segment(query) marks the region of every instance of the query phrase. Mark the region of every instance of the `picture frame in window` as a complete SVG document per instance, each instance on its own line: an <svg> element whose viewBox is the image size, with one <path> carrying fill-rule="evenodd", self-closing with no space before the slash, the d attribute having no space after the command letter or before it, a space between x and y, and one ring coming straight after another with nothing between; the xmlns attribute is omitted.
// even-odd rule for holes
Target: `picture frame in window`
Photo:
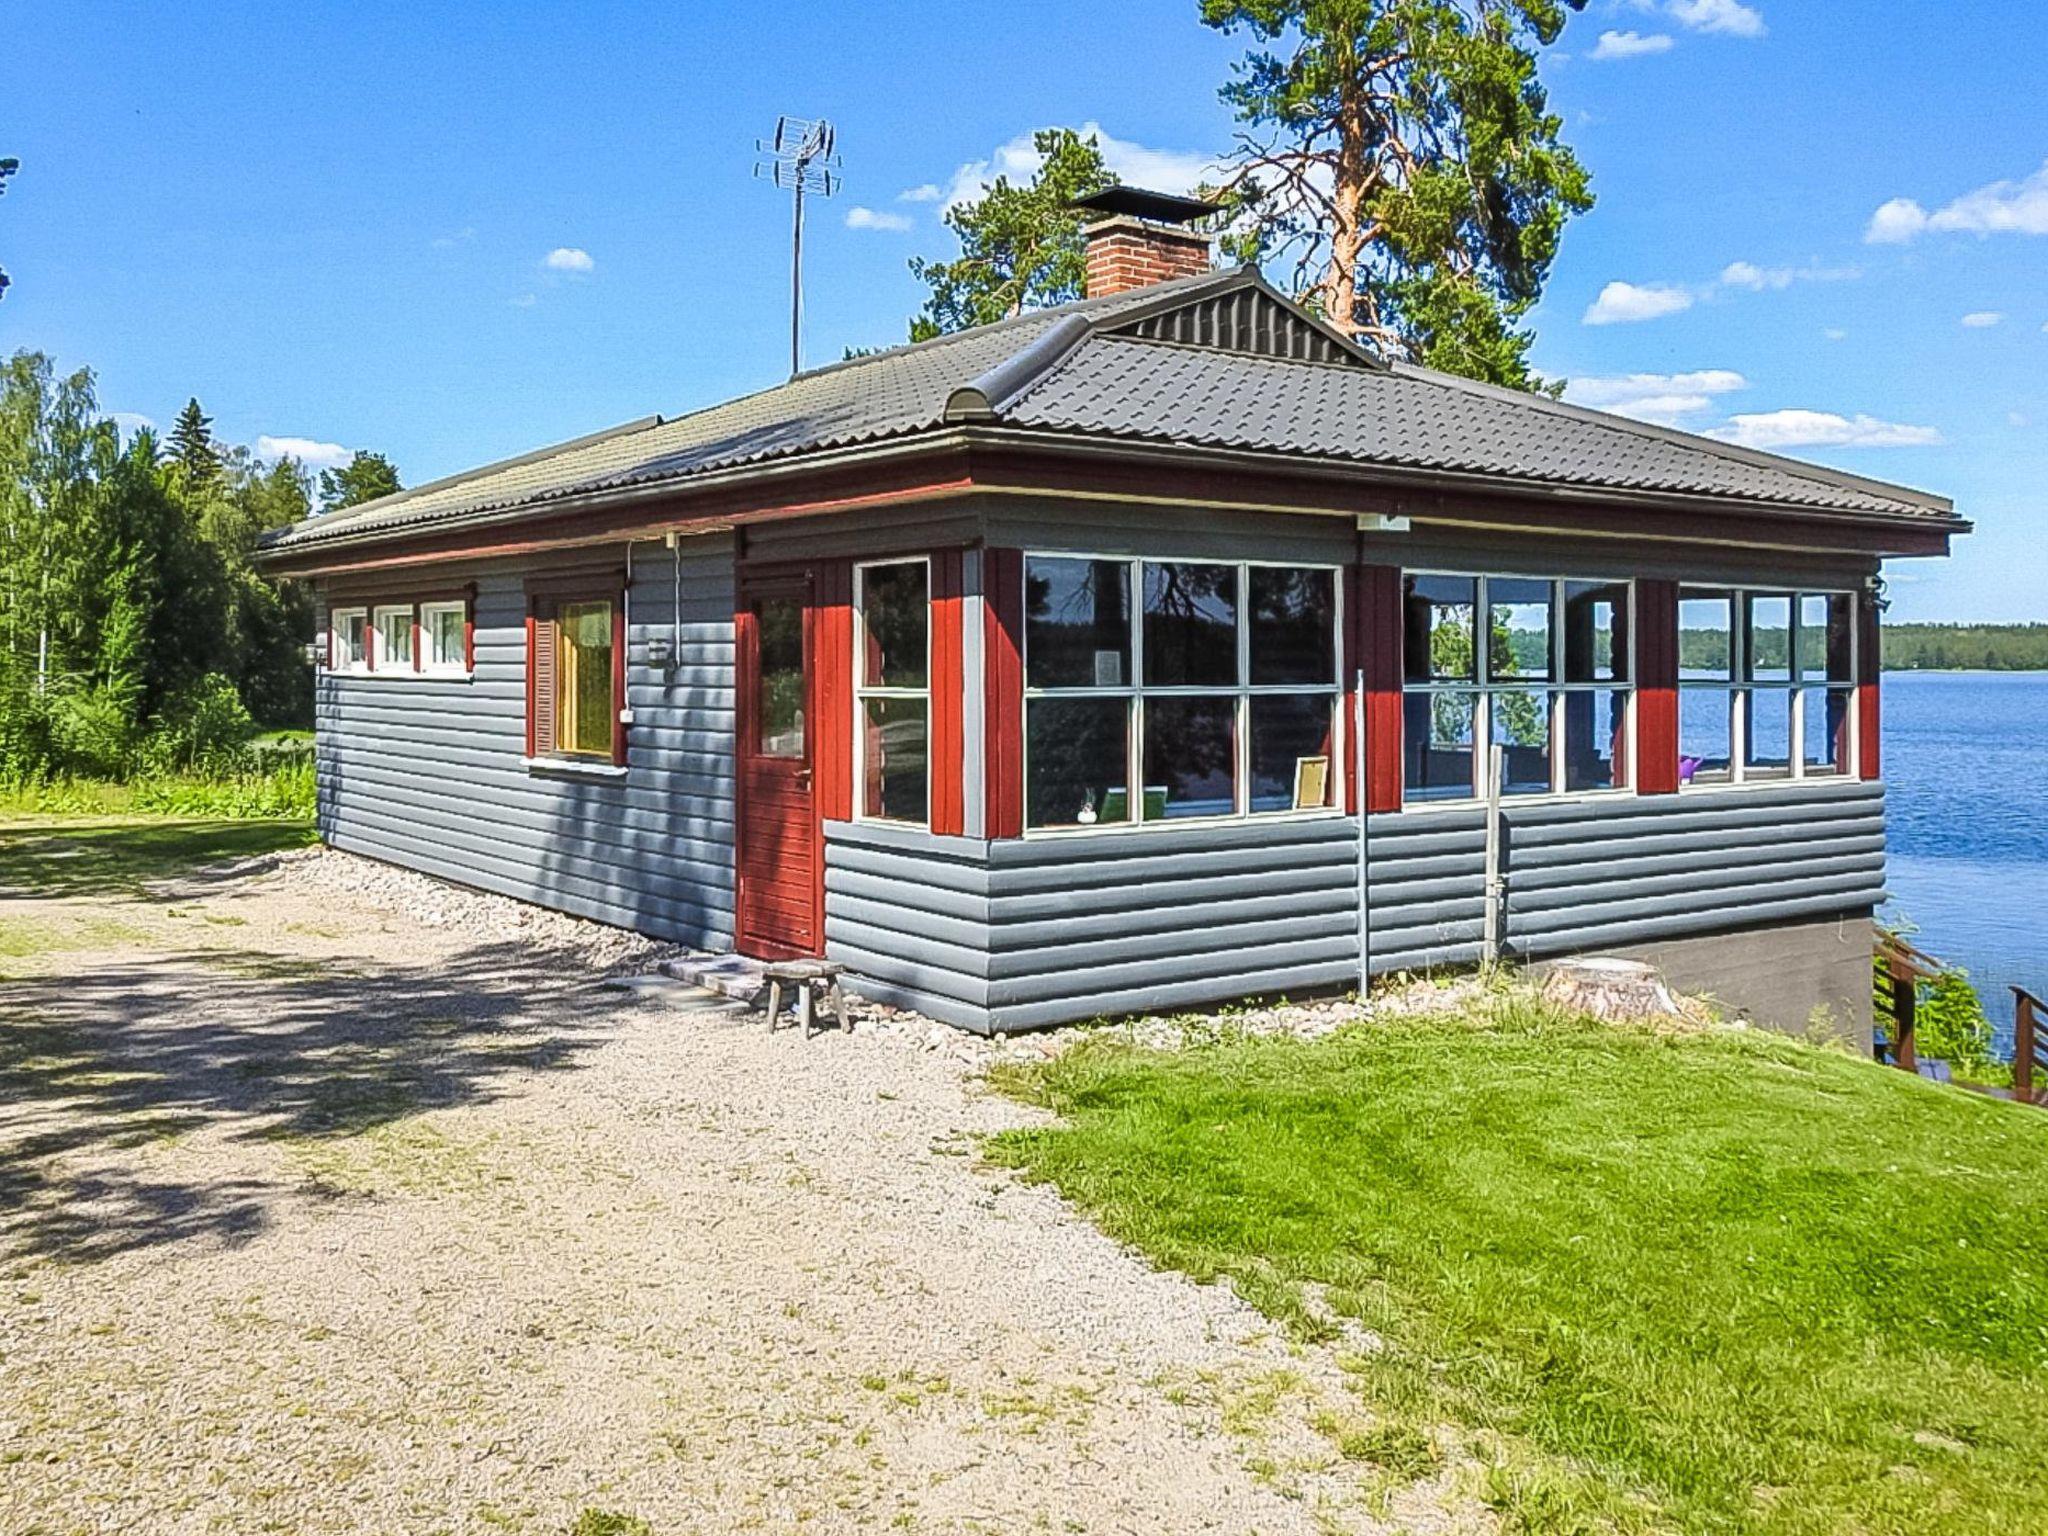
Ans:
<svg viewBox="0 0 2048 1536"><path fill-rule="evenodd" d="M1320 809L1328 803L1329 789L1330 759L1325 755L1298 758L1296 765L1294 796L1294 809L1299 810Z"/></svg>

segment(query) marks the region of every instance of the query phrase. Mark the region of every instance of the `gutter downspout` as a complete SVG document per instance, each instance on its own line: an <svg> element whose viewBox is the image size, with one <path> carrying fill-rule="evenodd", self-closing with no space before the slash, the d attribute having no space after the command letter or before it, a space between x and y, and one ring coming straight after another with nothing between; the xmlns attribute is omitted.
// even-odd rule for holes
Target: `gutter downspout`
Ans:
<svg viewBox="0 0 2048 1536"><path fill-rule="evenodd" d="M1356 718L1352 721L1356 795L1355 810L1358 818L1356 899L1357 903L1358 989L1360 1003L1368 996L1370 974L1370 942L1369 891L1367 869L1369 843L1367 829L1368 811L1366 785L1367 768L1364 724L1366 712L1365 673L1361 667L1355 675Z"/></svg>

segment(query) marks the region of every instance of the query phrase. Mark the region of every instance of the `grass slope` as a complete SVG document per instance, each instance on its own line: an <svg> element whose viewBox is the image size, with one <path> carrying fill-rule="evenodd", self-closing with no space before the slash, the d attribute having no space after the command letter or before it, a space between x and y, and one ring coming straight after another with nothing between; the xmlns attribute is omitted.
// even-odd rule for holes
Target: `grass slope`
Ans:
<svg viewBox="0 0 2048 1536"><path fill-rule="evenodd" d="M1389 1433L1454 1423L1491 1464L1484 1491L1518 1529L1809 1533L2037 1532L2048 1528L2048 1117L1787 1041L1736 1034L1673 1037L1587 1026L1510 1001L1481 1023L1411 1022L1361 1028L1316 1044L1244 1040L1169 1056L1104 1046L1005 1074L1001 1085L1058 1111L1062 1125L995 1138L991 1154L1055 1185L1119 1239L1203 1280L1227 1274L1273 1315L1314 1332L1317 1304L1358 1318L1388 1343L1346 1362Z"/></svg>

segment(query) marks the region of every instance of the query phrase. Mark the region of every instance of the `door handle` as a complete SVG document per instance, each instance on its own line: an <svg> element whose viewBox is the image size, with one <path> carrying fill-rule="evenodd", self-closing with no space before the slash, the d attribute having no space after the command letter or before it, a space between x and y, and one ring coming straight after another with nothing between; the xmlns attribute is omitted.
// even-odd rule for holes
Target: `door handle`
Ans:
<svg viewBox="0 0 2048 1536"><path fill-rule="evenodd" d="M809 790L812 785L812 769L807 767L797 770L795 777L796 787L803 790Z"/></svg>

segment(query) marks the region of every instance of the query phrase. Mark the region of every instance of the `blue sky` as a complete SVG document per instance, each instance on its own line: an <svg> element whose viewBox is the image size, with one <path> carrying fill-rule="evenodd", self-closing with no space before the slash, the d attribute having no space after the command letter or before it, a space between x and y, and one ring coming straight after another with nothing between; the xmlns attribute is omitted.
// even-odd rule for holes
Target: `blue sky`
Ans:
<svg viewBox="0 0 2048 1536"><path fill-rule="evenodd" d="M232 440L383 450L412 483L650 412L674 413L777 380L786 366L787 203L751 176L753 142L783 111L835 119L846 190L810 227L808 361L899 339L920 298L904 259L951 249L937 221L946 193L1013 159L1032 127L1098 123L1126 179L1173 185L1229 146L1232 122L1214 93L1240 46L1198 25L1193 0L1031 4L681 5L212 4L169 9L33 0L11 11L0 61L0 149L25 161L0 209L0 260L16 281L0 311L0 349L35 347L98 371L104 408L165 423L195 393ZM1908 0L1590 0L1544 68L1601 203L1570 229L1538 321L1537 364L1581 398L1950 494L1981 528L1950 561L1894 568L1895 617L2048 619L2048 70L2048 31L2025 0L1931 9Z"/></svg>

